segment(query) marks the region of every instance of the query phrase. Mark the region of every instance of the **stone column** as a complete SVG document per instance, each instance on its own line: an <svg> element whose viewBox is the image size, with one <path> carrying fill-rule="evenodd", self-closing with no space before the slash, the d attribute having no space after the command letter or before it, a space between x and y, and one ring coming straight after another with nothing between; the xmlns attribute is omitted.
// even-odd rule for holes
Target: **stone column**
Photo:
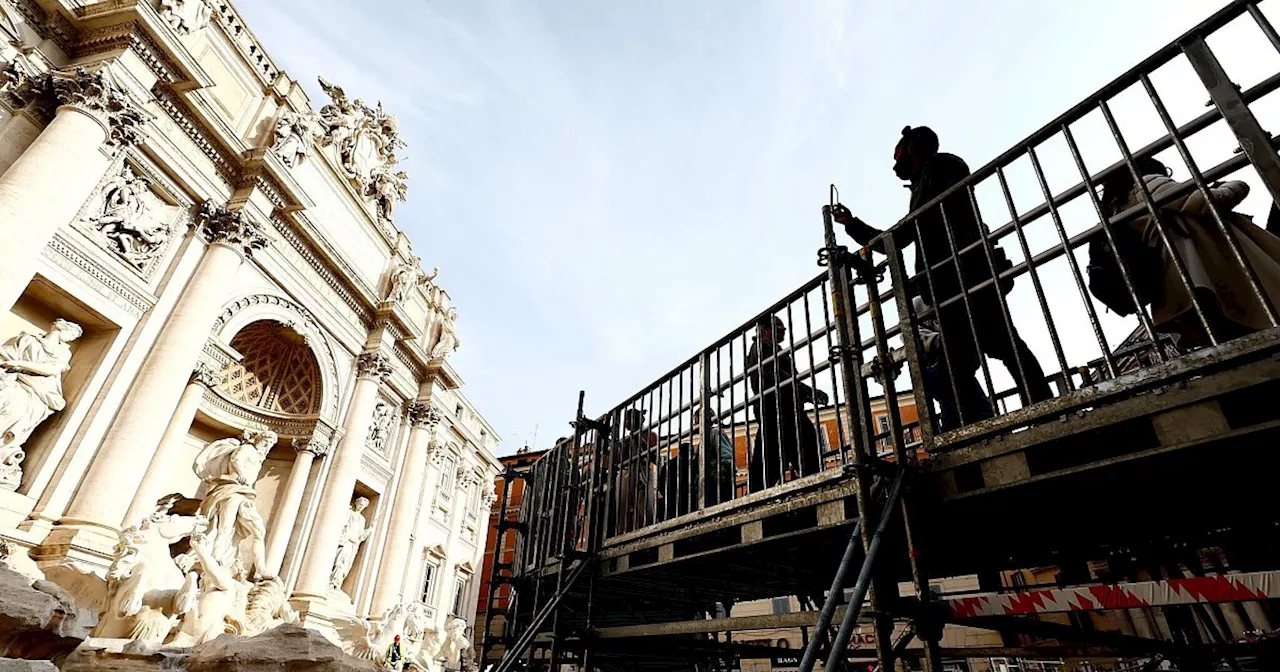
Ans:
<svg viewBox="0 0 1280 672"><path fill-rule="evenodd" d="M288 543L291 537L314 459L328 454L328 445L322 441L313 439L295 439L292 444L296 452L296 458L287 481L285 492L267 539L267 570L272 575L277 575L280 570Z"/></svg>
<svg viewBox="0 0 1280 672"><path fill-rule="evenodd" d="M388 608L401 601L405 569L411 552L419 505L418 496L426 487L424 480L431 451L438 448L433 444L436 428L441 420L440 414L426 404L414 402L407 410L411 425L403 471L398 481L391 515L389 519L382 561L375 585L371 613L382 614Z"/></svg>
<svg viewBox="0 0 1280 672"><path fill-rule="evenodd" d="M5 264L0 264L0 307L12 307L34 275L42 252L58 228L72 220L110 166L112 152L141 141L145 115L105 69L77 67L68 71L57 71L16 84L15 95L38 107L56 106L55 116L21 156L0 176L0 222L4 227Z"/></svg>
<svg viewBox="0 0 1280 672"><path fill-rule="evenodd" d="M135 377L119 413L103 440L64 516L63 523L115 528L122 523L130 501L120 492L135 492L142 477L136 465L148 463L159 445L166 428L164 420L173 416L191 371L196 365L218 313L235 283L235 275L243 260L269 243L260 228L243 212L206 204L199 227L209 245Z"/></svg>
<svg viewBox="0 0 1280 672"><path fill-rule="evenodd" d="M343 427L345 433L334 453L311 536L299 575L295 595L306 597L322 597L327 594L329 577L335 561L340 535L346 522L365 444L380 383L390 375L392 370L386 356L376 352L361 354L357 361L357 379Z"/></svg>
<svg viewBox="0 0 1280 672"><path fill-rule="evenodd" d="M183 446L206 390L215 388L222 383L222 377L204 362L199 362L191 374L187 385L178 401L177 406L123 521L124 525L130 525L152 513L158 499L172 493L169 484L175 469L190 469L192 465L182 465L180 461L183 451Z"/></svg>

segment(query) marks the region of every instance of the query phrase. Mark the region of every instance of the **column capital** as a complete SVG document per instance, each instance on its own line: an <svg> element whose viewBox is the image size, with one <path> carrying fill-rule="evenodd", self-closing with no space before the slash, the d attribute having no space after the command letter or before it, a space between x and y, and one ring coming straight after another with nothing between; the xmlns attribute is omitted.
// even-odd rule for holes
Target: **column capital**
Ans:
<svg viewBox="0 0 1280 672"><path fill-rule="evenodd" d="M411 424L415 427L423 427L429 430L434 430L442 420L441 414L429 404L415 401L410 403L406 408L406 414Z"/></svg>
<svg viewBox="0 0 1280 672"><path fill-rule="evenodd" d="M357 377L381 380L389 378L393 371L389 359L380 352L369 352L358 355L356 363Z"/></svg>
<svg viewBox="0 0 1280 672"><path fill-rule="evenodd" d="M205 362L202 361L197 363L190 376L189 382L199 384L210 389L214 389L223 383L223 377Z"/></svg>
<svg viewBox="0 0 1280 672"><path fill-rule="evenodd" d="M104 67L89 68L79 66L66 70L54 70L47 75L48 89L57 105L73 108L88 113L103 122L107 130L107 145L114 148L140 144L145 137L143 130L150 116L137 105Z"/></svg>
<svg viewBox="0 0 1280 672"><path fill-rule="evenodd" d="M328 455L331 446L325 440L314 437L309 438L296 438L292 440L292 445L296 453L309 452L317 458L322 458Z"/></svg>
<svg viewBox="0 0 1280 672"><path fill-rule="evenodd" d="M199 229L210 244L222 244L233 248L242 253L246 258L250 258L255 251L266 248L271 243L260 225L255 222L241 209L233 211L225 207L206 201L201 209Z"/></svg>

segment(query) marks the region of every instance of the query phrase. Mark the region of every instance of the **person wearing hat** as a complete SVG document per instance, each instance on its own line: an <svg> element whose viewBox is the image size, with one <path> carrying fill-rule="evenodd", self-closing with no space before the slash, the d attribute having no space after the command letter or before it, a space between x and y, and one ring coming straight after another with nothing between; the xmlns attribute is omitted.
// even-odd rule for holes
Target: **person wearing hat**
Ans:
<svg viewBox="0 0 1280 672"><path fill-rule="evenodd" d="M962 285L968 289L1012 267L1002 249L993 245L992 256L996 265L994 273L982 245L960 255L961 274L956 272L951 237L958 252L979 240L985 231L968 189L959 189L936 206L894 229L894 240L899 250L916 243L915 272L907 290L933 307L956 296L955 300L938 311L937 320L950 357L943 356L942 369L943 377L935 389L925 389L936 400L942 388L951 385L946 375L957 377L957 387L970 388L967 379L979 370L981 354L1001 361L1016 381L1024 406L1051 398L1052 392L1038 359L1014 329L1006 329L999 298L992 286L968 293L968 310L961 296ZM969 176L967 164L956 155L940 152L938 137L929 127L905 127L894 153L894 173L909 184L911 192L909 211L914 212ZM833 209L833 218L844 226L847 234L863 246L870 244L882 233L853 215L846 207L838 203ZM963 393L957 401L966 423L990 416L981 407L989 404L989 399L979 400ZM1012 279L997 283L1004 294L1012 290ZM944 264L931 272L931 279L925 276L926 267ZM885 252L878 240L872 247L881 253Z"/></svg>
<svg viewBox="0 0 1280 672"><path fill-rule="evenodd" d="M748 473L750 492L757 492L781 482L785 471L789 471L796 477L817 473L823 467L816 429L804 411L804 403L811 402L820 407L828 403L826 392L814 389L797 379L791 353L783 350L782 344L787 336L783 320L775 316L763 318L757 326L757 332L746 359L747 372L752 393L761 395L753 404L757 427Z"/></svg>

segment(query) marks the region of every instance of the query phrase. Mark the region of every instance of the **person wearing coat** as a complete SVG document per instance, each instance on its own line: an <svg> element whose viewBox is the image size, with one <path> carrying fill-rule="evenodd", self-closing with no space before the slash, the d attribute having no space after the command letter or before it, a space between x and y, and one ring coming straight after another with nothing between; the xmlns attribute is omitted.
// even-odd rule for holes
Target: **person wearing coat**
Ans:
<svg viewBox="0 0 1280 672"><path fill-rule="evenodd" d="M1239 265L1220 230L1205 195L1197 189L1160 207L1162 220L1172 246L1183 263L1209 323L1220 342L1272 327L1265 308L1251 288L1246 270ZM1209 191L1241 253L1258 278L1260 288L1275 308L1280 309L1280 238L1253 224L1250 217L1232 211L1249 194L1249 185L1239 180L1213 184ZM1158 295L1151 298L1152 320L1158 331L1178 335L1180 347L1195 348L1212 344L1151 217L1145 215L1128 224L1141 232L1143 242L1163 259L1163 274ZM1102 202L1109 217L1142 203L1142 193L1126 170L1121 174L1104 183ZM1145 186L1157 203L1180 185L1164 165L1154 158L1138 162Z"/></svg>

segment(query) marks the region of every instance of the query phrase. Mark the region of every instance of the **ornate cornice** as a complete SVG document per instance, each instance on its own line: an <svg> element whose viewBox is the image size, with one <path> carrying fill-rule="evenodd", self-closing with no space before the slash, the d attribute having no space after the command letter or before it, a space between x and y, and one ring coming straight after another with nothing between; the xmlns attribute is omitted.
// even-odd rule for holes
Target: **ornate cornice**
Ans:
<svg viewBox="0 0 1280 672"><path fill-rule="evenodd" d="M157 85L153 90L158 105L214 165L219 175L228 185L233 187L241 183L239 160L213 138L212 134L194 121L196 117L188 104L181 99L180 95L169 86Z"/></svg>
<svg viewBox="0 0 1280 672"><path fill-rule="evenodd" d="M207 201L202 207L201 213L200 232L210 244L220 244L232 247L243 253L246 258L251 257L255 251L266 248L270 242L259 225L241 209L234 211Z"/></svg>
<svg viewBox="0 0 1280 672"><path fill-rule="evenodd" d="M252 32L245 24L231 3L225 0L208 0L214 12L214 18L217 24L222 27L229 39L240 53L252 67L251 69L264 85L269 86L274 84L280 73L279 69L275 64Z"/></svg>
<svg viewBox="0 0 1280 672"><path fill-rule="evenodd" d="M386 356L378 352L370 352L358 355L356 369L358 378L376 379L384 381L392 375L393 370Z"/></svg>
<svg viewBox="0 0 1280 672"><path fill-rule="evenodd" d="M190 383L197 383L209 389L214 389L220 386L223 382L223 377L215 371L206 363L202 361L200 361L190 375Z"/></svg>
<svg viewBox="0 0 1280 672"><path fill-rule="evenodd" d="M290 221L277 217L273 219L275 230L280 234L280 238L294 248L297 253L330 288L334 290L346 305L358 316L366 330L372 328L375 318L371 305L359 297L342 277L332 271L321 259L315 246L298 234L295 224ZM344 269L347 277L356 277L351 269Z"/></svg>
<svg viewBox="0 0 1280 672"><path fill-rule="evenodd" d="M185 80L182 70L136 21L106 26L89 30L83 33L72 54L76 58L82 58L100 53L128 49L132 50L156 77L163 83L171 85Z"/></svg>
<svg viewBox="0 0 1280 672"><path fill-rule="evenodd" d="M35 0L14 0L14 4L26 23L33 28L41 38L53 41L64 53L72 54L78 39L77 31L66 18L55 12L51 14L40 7Z"/></svg>

